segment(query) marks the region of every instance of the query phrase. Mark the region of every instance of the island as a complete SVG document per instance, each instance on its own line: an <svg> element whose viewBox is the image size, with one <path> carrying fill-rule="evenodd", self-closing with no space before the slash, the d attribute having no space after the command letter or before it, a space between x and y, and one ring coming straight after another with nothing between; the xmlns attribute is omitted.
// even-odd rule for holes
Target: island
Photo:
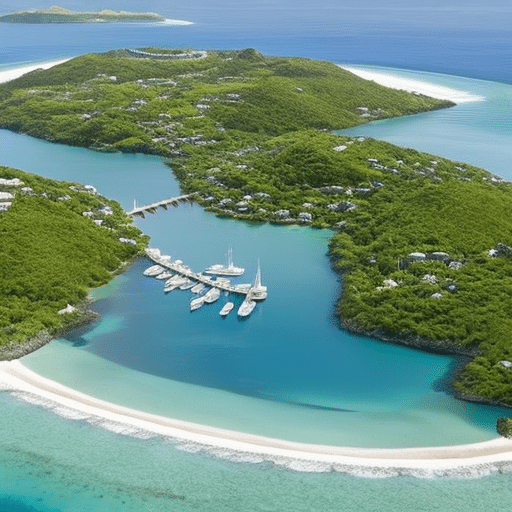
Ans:
<svg viewBox="0 0 512 512"><path fill-rule="evenodd" d="M60 23L99 23L154 22L160 22L165 21L164 17L155 13L137 13L122 11L117 12L112 10L107 9L95 12L85 12L73 11L57 6L53 6L43 10L38 10L34 9L25 11L20 11L4 15L0 15L0 22L11 23L28 23L37 24Z"/></svg>
<svg viewBox="0 0 512 512"><path fill-rule="evenodd" d="M55 141L105 151L140 152L166 157L185 194L194 193L195 200L216 215L248 221L333 229L329 252L333 266L344 286L336 311L341 327L356 333L433 352L466 356L466 364L453 377L451 390L461 398L512 407L512 343L509 338L512 306L512 221L506 213L512 210L512 185L497 176L473 166L367 138L355 138L338 135L335 130L375 120L451 107L451 102L386 88L362 79L328 62L299 58L267 57L254 50L200 52L182 49L139 48L80 56L48 70L36 70L0 87L0 127Z"/></svg>

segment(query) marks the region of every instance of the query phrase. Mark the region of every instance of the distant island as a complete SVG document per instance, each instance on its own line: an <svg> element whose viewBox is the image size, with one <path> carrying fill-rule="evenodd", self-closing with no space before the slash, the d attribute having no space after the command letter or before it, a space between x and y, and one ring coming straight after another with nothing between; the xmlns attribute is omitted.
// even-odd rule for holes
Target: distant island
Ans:
<svg viewBox="0 0 512 512"><path fill-rule="evenodd" d="M128 22L160 22L165 20L164 16L154 13L135 13L123 11L118 12L107 9L95 12L76 12L57 6L53 6L43 10L32 9L27 11L21 11L0 16L0 22L15 23L31 23L35 24L58 23L105 23Z"/></svg>

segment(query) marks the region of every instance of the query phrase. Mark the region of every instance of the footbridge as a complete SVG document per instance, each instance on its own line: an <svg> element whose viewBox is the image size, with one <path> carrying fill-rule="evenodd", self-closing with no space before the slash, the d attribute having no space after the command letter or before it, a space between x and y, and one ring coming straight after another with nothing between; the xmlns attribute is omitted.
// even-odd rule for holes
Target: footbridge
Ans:
<svg viewBox="0 0 512 512"><path fill-rule="evenodd" d="M193 197L198 193L196 192L193 193L169 198L150 204L142 206L138 206L134 199L134 207L131 211L127 212L128 215L133 216L139 216L144 218L146 213L150 213L154 214L157 210L160 207L166 210L169 205L171 205L175 207L184 202L191 202Z"/></svg>

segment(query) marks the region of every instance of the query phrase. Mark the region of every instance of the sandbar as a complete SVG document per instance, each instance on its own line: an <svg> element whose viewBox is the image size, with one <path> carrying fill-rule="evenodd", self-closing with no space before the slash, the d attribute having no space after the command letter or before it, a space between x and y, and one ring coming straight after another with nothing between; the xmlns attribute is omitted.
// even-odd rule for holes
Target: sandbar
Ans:
<svg viewBox="0 0 512 512"><path fill-rule="evenodd" d="M165 20L161 22L156 22L159 23L167 25L190 25L194 24L194 22L182 20L170 19L165 19Z"/></svg>
<svg viewBox="0 0 512 512"><path fill-rule="evenodd" d="M452 101L457 104L479 101L485 101L484 97L469 92L438 85L421 80L417 80L400 76L395 74L391 71L384 71L341 65L340 67L366 80L370 80L384 86L396 89L423 94L434 98L448 100Z"/></svg>
<svg viewBox="0 0 512 512"><path fill-rule="evenodd" d="M309 444L277 439L202 425L139 411L98 399L65 386L35 373L18 360L0 362L0 389L30 402L45 406L66 417L78 420L86 420L109 429L122 434L148 436L162 436L175 441L178 446L194 447L192 451L203 450L224 457L255 462L268 461L301 471L327 471L354 472L363 476L388 476L398 474L409 474L420 477L451 476L474 476L500 471L512 471L512 440L499 438L479 443L454 446L393 449L358 448Z"/></svg>

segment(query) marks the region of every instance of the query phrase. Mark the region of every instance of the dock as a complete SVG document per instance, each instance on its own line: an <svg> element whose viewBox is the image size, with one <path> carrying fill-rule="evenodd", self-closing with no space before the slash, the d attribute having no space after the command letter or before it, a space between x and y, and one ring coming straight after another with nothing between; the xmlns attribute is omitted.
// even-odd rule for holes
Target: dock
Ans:
<svg viewBox="0 0 512 512"><path fill-rule="evenodd" d="M213 279L209 276L194 272L178 260L173 262L168 256L162 255L159 249L153 248L146 248L146 256L155 263L171 270L176 273L188 278L198 283L202 283L208 286L217 288L223 291L245 295L251 292L252 288L250 284L242 284L236 285L226 284Z"/></svg>

